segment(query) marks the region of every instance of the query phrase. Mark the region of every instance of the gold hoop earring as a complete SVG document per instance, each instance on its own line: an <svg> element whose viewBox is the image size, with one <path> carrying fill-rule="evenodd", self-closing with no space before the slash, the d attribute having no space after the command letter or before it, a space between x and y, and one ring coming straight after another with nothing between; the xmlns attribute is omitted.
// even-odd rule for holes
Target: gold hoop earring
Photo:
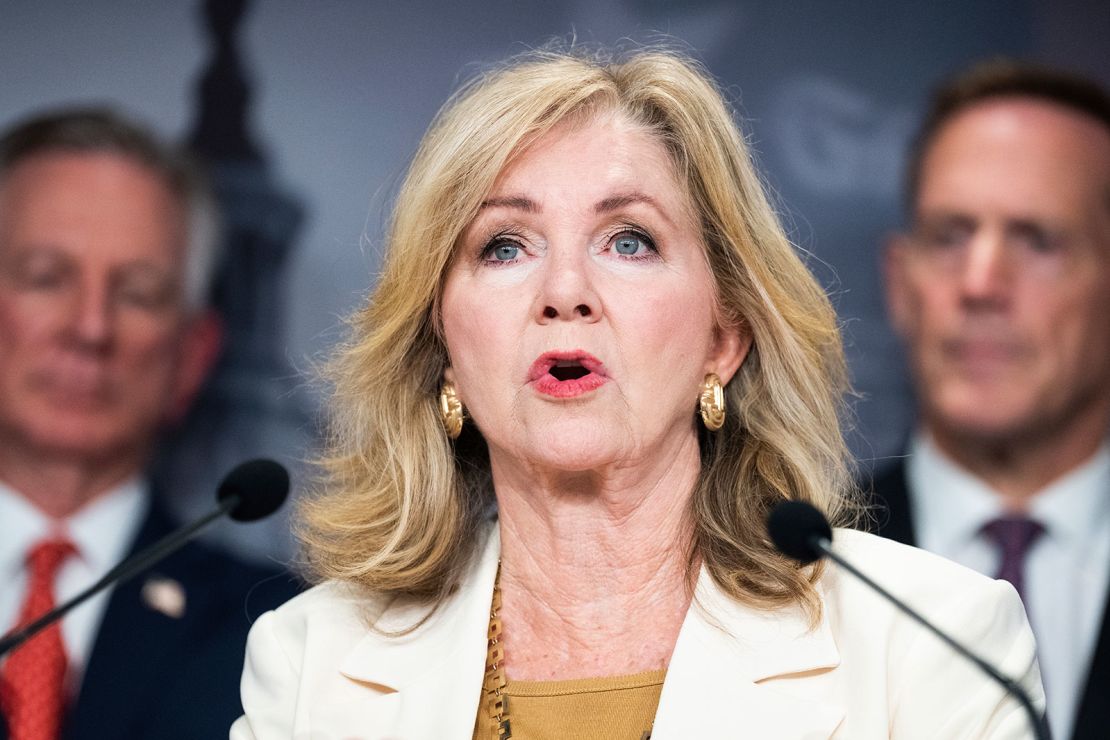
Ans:
<svg viewBox="0 0 1110 740"><path fill-rule="evenodd" d="M453 440L458 438L462 429L464 418L464 411L462 403L458 397L455 387L450 381L443 381L439 396L439 408L441 419L447 436Z"/></svg>
<svg viewBox="0 0 1110 740"><path fill-rule="evenodd" d="M706 428L711 431L718 431L724 424L726 413L723 389L719 376L714 373L710 373L705 376L699 396L699 409L702 420Z"/></svg>

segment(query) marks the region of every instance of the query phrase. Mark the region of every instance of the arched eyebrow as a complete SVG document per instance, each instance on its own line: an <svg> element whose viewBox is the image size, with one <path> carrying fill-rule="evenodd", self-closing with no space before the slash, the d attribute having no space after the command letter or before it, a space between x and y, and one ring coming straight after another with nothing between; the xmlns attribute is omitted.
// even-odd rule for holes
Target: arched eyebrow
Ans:
<svg viewBox="0 0 1110 740"><path fill-rule="evenodd" d="M491 198L483 201L480 206L479 210L498 207L519 210L529 213L535 213L540 211L538 204L524 196L508 196L504 197Z"/></svg>
<svg viewBox="0 0 1110 740"><path fill-rule="evenodd" d="M654 198L640 191L624 192L603 199L594 206L595 214L604 215L634 204L646 204L665 217L666 213ZM479 206L479 211L491 208L505 208L522 211L528 213L538 213L542 210L538 203L522 195L512 195L486 199Z"/></svg>
<svg viewBox="0 0 1110 740"><path fill-rule="evenodd" d="M603 214L618 210L632 204L640 203L644 203L651 206L656 210L662 212L655 200L651 197L641 192L636 191L615 195L604 199L598 202L594 207L595 213Z"/></svg>

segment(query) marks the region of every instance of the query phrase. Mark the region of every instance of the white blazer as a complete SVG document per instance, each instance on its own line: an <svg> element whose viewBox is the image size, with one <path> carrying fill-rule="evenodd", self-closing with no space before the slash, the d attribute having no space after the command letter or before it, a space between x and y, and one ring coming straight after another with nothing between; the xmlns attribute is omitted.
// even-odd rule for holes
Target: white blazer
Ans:
<svg viewBox="0 0 1110 740"><path fill-rule="evenodd" d="M760 611L727 598L703 569L666 673L651 740L883 738L1025 738L1033 736L1020 706L964 659L853 579L830 566L818 585L824 605L822 619L813 630L799 608ZM386 635L412 627L427 610L357 595L354 589L334 582L322 584L259 618L250 632L241 694L246 713L231 727L231 740L401 740L471 740L480 697L487 646L488 616L500 547L495 530L460 589L422 626L401 638ZM1025 686L1041 709L1044 705L1032 634L1014 588L925 552L859 532L838 529L834 541L838 551Z"/></svg>

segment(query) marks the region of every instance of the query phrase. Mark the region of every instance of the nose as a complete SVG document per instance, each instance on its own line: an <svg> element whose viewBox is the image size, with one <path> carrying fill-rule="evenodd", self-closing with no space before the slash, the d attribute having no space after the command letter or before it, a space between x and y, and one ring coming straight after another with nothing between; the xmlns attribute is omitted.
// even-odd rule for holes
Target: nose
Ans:
<svg viewBox="0 0 1110 740"><path fill-rule="evenodd" d="M1002 235L988 231L975 236L969 245L964 261L960 278L961 296L966 306L978 308L997 308L1006 305L1010 295L1014 267Z"/></svg>
<svg viewBox="0 0 1110 740"><path fill-rule="evenodd" d="M109 286L87 283L82 285L78 295L74 297L70 323L71 335L78 346L89 351L102 351L110 345L114 331L114 306Z"/></svg>
<svg viewBox="0 0 1110 740"><path fill-rule="evenodd" d="M553 247L548 250L542 267L541 284L535 307L536 320L543 324L565 321L581 321L595 324L602 316L602 304L594 284L594 277L591 273L588 254L585 249L578 247L559 249Z"/></svg>

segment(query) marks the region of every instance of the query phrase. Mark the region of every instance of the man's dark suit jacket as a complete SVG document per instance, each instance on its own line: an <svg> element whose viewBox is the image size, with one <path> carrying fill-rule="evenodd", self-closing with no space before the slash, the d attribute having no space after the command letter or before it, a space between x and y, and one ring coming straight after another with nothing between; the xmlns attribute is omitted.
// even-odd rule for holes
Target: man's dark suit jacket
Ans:
<svg viewBox="0 0 1110 740"><path fill-rule="evenodd" d="M1110 597L1104 607L1101 627L1087 680L1077 712L1071 740L1107 740L1110 736ZM871 488L878 534L911 545L916 545L905 465L900 461L878 472L873 479Z"/></svg>
<svg viewBox="0 0 1110 740"><path fill-rule="evenodd" d="M201 740L227 737L230 724L242 713L239 690L247 633L253 619L296 594L295 580L279 571L248 564L220 550L192 542L143 574L114 588L88 660L79 695L66 717L63 740ZM155 578L175 580L185 595L183 614L177 619L149 606L142 592L145 583ZM132 552L152 543L173 529L173 521L155 504L137 536ZM0 720L0 740L7 740L8 732Z"/></svg>

